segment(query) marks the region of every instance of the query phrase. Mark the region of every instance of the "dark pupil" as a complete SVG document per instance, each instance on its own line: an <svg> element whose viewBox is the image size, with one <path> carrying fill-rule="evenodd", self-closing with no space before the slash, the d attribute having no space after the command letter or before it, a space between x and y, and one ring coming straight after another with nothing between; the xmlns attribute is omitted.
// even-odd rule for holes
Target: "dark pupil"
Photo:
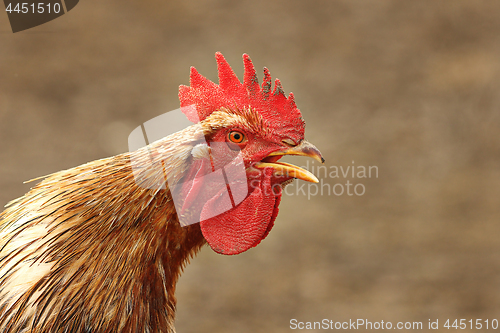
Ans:
<svg viewBox="0 0 500 333"><path fill-rule="evenodd" d="M240 134L236 133L234 134L233 135L233 136L236 141L240 140Z"/></svg>

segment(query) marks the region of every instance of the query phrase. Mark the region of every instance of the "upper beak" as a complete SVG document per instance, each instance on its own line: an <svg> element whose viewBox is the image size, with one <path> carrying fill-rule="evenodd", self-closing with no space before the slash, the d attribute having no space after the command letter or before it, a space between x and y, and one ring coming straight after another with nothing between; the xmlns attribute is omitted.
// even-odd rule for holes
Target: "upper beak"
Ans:
<svg viewBox="0 0 500 333"><path fill-rule="evenodd" d="M300 144L296 146L283 151L273 152L267 156L290 155L294 155L307 156L313 158L319 162L324 163L325 161L320 152L314 145L304 139Z"/></svg>
<svg viewBox="0 0 500 333"><path fill-rule="evenodd" d="M306 170L294 165L282 162L257 162L254 166L258 168L272 167L276 171L281 174L311 182L318 183L319 181L312 173ZM325 161L320 152L314 145L305 140L304 140L298 145L281 151L277 151L269 154L268 156L293 155L307 156L312 158L322 163Z"/></svg>

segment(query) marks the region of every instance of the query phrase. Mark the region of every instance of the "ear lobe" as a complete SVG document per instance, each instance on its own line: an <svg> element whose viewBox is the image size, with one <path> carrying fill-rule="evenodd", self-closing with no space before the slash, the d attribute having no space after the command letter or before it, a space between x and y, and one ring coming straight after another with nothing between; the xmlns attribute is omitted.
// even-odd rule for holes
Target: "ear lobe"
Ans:
<svg viewBox="0 0 500 333"><path fill-rule="evenodd" d="M198 144L191 150L192 159L185 176L181 178L180 183L170 185L170 191L178 213L179 222L183 226L196 223L221 214L232 209L242 201L248 194L247 180L244 162L239 153L239 148L236 152L229 150L226 143L212 142L210 147L205 144Z"/></svg>
<svg viewBox="0 0 500 333"><path fill-rule="evenodd" d="M199 207L199 195L202 190L203 186L203 176L211 171L209 160L205 159L201 159L195 162L192 166L186 182L182 186L182 198L183 200L179 218L180 220L184 220L186 216L192 215L193 211L199 210L203 207ZM186 223L186 221L182 221L181 224L185 225L190 224L195 221L190 221Z"/></svg>

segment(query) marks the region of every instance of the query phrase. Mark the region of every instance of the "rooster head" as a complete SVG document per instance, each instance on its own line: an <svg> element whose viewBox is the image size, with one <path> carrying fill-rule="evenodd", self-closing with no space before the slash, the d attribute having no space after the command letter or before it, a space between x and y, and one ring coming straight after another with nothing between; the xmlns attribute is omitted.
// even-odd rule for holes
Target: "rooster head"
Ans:
<svg viewBox="0 0 500 333"><path fill-rule="evenodd" d="M318 182L317 178L310 172L299 167L278 161L284 155L298 155L309 156L323 163L324 161L318 149L304 139L305 123L291 93L286 97L279 80L275 80L274 89L271 89L271 77L268 69L264 68L263 84L259 85L255 69L248 55L243 54L244 68L244 76L242 84L221 53L216 53L219 81L218 85L203 76L192 66L189 86L181 85L179 91L181 108L188 119L200 126L207 144L202 150L199 144L192 149L188 185L183 187L183 192L186 197L183 210L192 206L195 201L203 202L199 212L199 219L203 235L213 250L219 253L228 255L241 253L258 244L267 236L273 225L277 215L283 187L296 178L311 182ZM223 170L225 184L221 190L207 183L202 177L217 170ZM244 178L238 177L238 170L243 170ZM200 191L202 181L208 190Z"/></svg>

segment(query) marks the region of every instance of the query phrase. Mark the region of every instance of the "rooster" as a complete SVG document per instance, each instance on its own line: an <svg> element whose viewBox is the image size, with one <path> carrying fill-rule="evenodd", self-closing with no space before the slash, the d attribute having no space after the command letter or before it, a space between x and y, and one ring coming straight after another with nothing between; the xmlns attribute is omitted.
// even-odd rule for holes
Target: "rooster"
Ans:
<svg viewBox="0 0 500 333"><path fill-rule="evenodd" d="M206 242L217 253L231 255L240 253L259 244L269 233L277 216L283 187L295 178L313 182L318 181L313 174L296 166L277 161L285 155L303 155L324 162L319 151L304 139L305 124L291 94L286 98L278 78L271 92L271 76L265 67L263 85L259 85L254 67L248 55L244 54L244 78L242 84L222 55L216 52L219 80L218 85L199 74L195 68L191 68L190 86L180 86L179 97L182 111L195 124L135 151L95 161L47 176L22 197L10 202L0 216L0 333L45 332L175 332L174 321L176 304L175 285L184 267ZM204 183L204 177L222 168L226 170L227 187ZM231 170L239 166L244 172L244 180L231 181ZM232 206L221 209L223 196L229 194ZM178 188L179 204L174 203L173 187ZM238 201L236 188L243 190ZM217 153L217 144L226 147Z"/></svg>

